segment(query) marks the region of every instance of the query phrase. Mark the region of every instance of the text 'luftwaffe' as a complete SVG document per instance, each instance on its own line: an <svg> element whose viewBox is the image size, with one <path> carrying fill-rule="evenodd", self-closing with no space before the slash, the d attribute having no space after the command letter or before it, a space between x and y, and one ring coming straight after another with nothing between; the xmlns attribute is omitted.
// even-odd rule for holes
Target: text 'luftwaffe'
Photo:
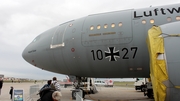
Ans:
<svg viewBox="0 0 180 101"><path fill-rule="evenodd" d="M154 10L144 11L142 13L138 13L137 15L137 11L134 11L134 18L147 17L153 16L157 16L162 14L163 15L169 14L180 13L180 7L176 8L165 8L167 9L163 8L155 8Z"/></svg>

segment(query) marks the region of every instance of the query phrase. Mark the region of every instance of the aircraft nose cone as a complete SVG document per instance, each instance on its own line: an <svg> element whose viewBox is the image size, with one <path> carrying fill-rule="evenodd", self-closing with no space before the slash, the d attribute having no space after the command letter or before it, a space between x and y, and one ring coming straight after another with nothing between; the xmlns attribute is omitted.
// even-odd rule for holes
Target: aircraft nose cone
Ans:
<svg viewBox="0 0 180 101"><path fill-rule="evenodd" d="M27 61L28 63L27 58L27 52L25 48L22 53L22 55L23 59Z"/></svg>
<svg viewBox="0 0 180 101"><path fill-rule="evenodd" d="M31 64L31 62L32 60L31 61L32 56L33 55L29 53L27 48L29 47L26 47L22 53L22 56L24 60Z"/></svg>

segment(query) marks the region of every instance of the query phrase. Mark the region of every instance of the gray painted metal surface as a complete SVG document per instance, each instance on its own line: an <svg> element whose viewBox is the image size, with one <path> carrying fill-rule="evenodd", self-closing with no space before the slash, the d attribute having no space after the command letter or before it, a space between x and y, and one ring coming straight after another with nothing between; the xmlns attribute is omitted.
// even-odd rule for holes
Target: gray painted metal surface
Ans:
<svg viewBox="0 0 180 101"><path fill-rule="evenodd" d="M167 88L166 93L167 91L166 101L179 101L180 99L180 88L177 88L175 87L178 86L180 87L180 75L179 77L180 69L180 46L179 48L180 42L180 36L178 36L178 34L180 35L180 30L179 25L180 27L180 22L175 22L173 23L172 23L160 26L164 37L164 43L165 53L167 65L167 71L169 79L169 80L164 82ZM171 35L175 35L176 36L171 36Z"/></svg>

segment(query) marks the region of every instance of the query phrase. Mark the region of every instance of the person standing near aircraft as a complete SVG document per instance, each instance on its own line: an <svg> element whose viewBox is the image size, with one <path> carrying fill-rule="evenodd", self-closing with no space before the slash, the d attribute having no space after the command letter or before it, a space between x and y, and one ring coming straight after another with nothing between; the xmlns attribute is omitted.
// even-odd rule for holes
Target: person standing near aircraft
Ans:
<svg viewBox="0 0 180 101"><path fill-rule="evenodd" d="M60 91L59 90L57 91L56 89L57 87L60 88L57 84L59 83L56 84L54 80L54 84L52 84L52 80L48 80L47 83L48 84L46 84L41 88L39 92L40 97L41 98L37 100L40 101L60 101L61 96L62 96Z"/></svg>
<svg viewBox="0 0 180 101"><path fill-rule="evenodd" d="M46 88L50 87L52 80L48 80L47 82L48 83L44 85L40 90L41 91L45 88Z"/></svg>
<svg viewBox="0 0 180 101"><path fill-rule="evenodd" d="M53 77L53 82L52 80L51 88L55 88L57 91L61 91L60 86L60 84L58 82L56 77Z"/></svg>
<svg viewBox="0 0 180 101"><path fill-rule="evenodd" d="M56 90L52 95L53 100L56 101L60 101L60 99L62 96L61 92L59 91L61 91L60 86L60 84L58 82L56 77L53 77L53 82L52 80L51 88Z"/></svg>
<svg viewBox="0 0 180 101"><path fill-rule="evenodd" d="M11 88L9 92L10 96L10 99L12 99L13 91L14 88L11 86Z"/></svg>
<svg viewBox="0 0 180 101"><path fill-rule="evenodd" d="M42 96L46 93L47 93L48 90L51 90L51 84L52 80L48 80L47 83L48 84L46 84L40 89L38 94L40 95L40 100Z"/></svg>
<svg viewBox="0 0 180 101"><path fill-rule="evenodd" d="M3 80L0 76L0 94L1 96L1 91L3 84Z"/></svg>

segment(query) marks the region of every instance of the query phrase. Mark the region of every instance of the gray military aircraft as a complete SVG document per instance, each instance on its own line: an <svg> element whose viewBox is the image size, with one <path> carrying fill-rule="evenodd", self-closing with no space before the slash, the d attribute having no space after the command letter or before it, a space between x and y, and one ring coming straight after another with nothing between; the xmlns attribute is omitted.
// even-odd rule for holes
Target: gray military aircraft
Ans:
<svg viewBox="0 0 180 101"><path fill-rule="evenodd" d="M36 37L24 50L22 54L23 58L28 62L33 65L41 69L62 74L71 75L78 77L84 77L107 78L131 78L142 77L146 78L150 77L149 55L147 46L146 42L147 32L153 25L157 25L157 26L175 22L180 21L180 4L169 5L156 7L151 7L140 9L134 9L118 11L98 14L89 15L82 18L66 22L44 32Z"/></svg>

